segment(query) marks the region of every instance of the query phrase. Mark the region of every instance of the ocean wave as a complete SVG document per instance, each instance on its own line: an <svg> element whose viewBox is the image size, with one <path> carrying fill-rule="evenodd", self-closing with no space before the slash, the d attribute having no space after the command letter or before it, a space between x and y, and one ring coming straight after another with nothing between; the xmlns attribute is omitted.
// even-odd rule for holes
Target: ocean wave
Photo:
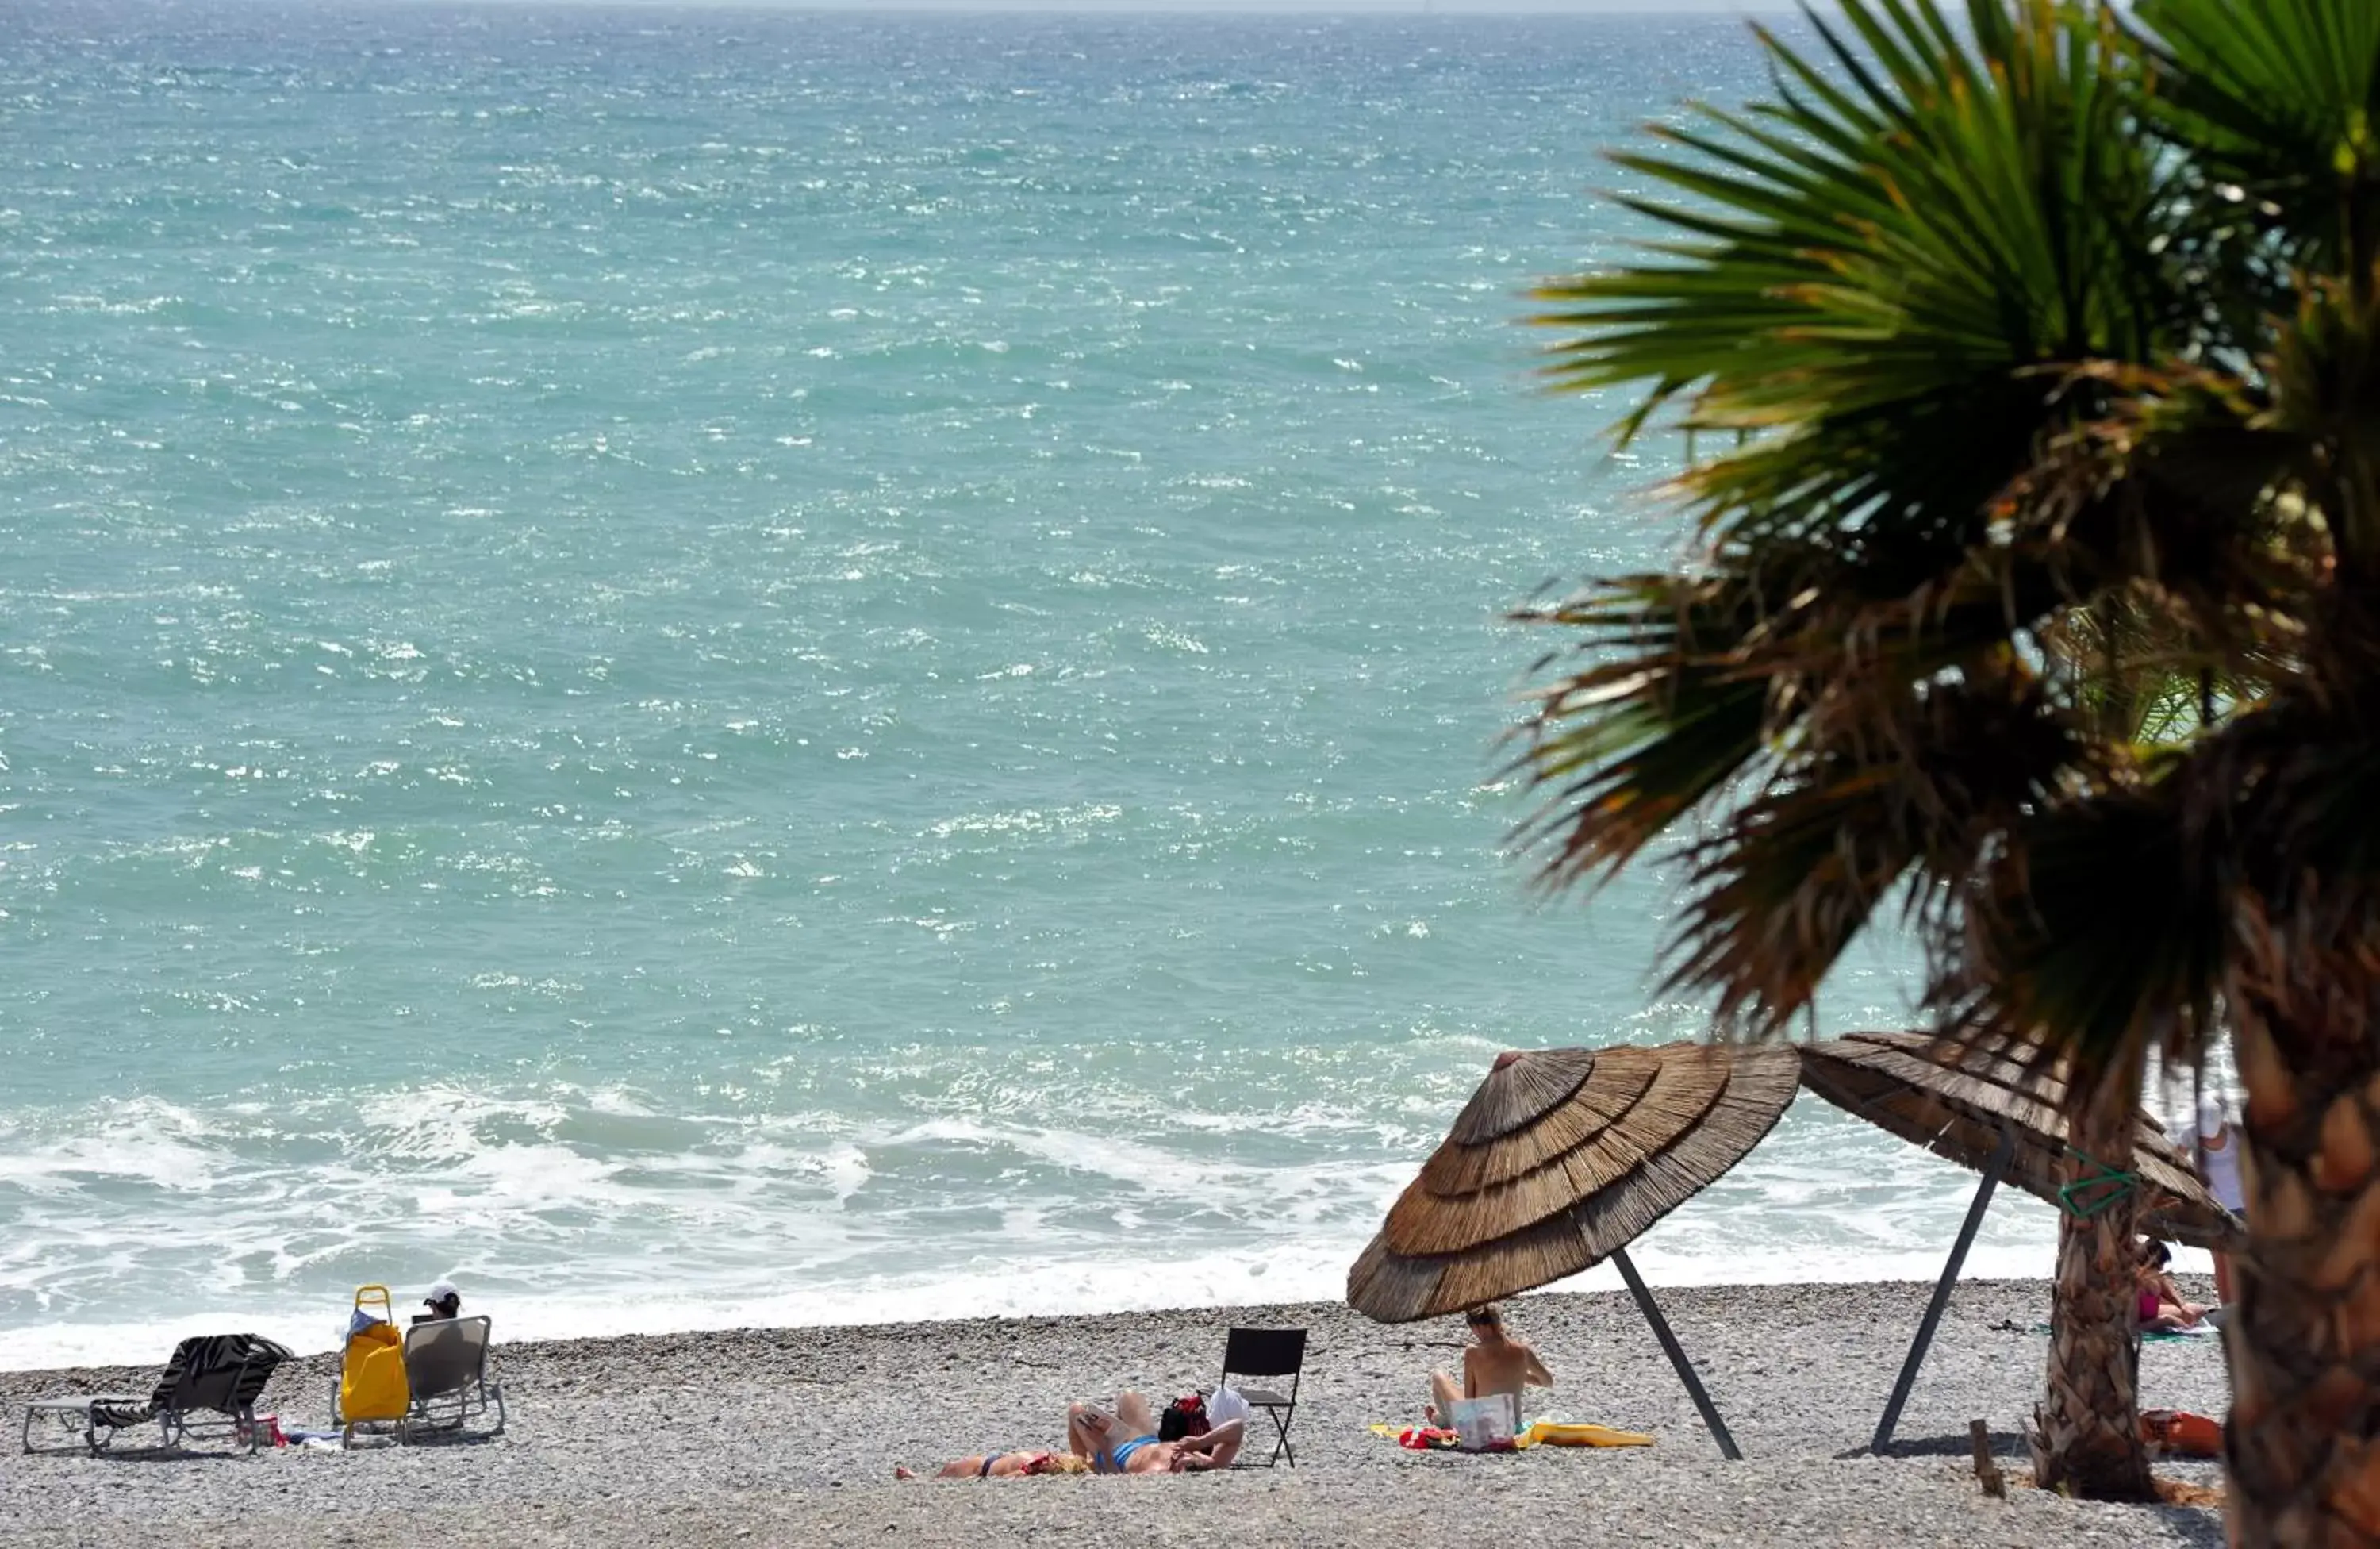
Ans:
<svg viewBox="0 0 2380 1549"><path fill-rule="evenodd" d="M732 1284L707 1287L675 1267L614 1275L594 1290L559 1277L538 1287L469 1281L472 1310L491 1311L506 1340L543 1340L734 1328L927 1322L993 1317L1051 1317L1184 1307L1222 1307L1337 1301L1361 1238L1333 1238L1242 1249L982 1253L943 1271L833 1275L794 1284L756 1275ZM147 1311L112 1319L67 1314L34 1326L0 1327L0 1369L154 1362L182 1336L233 1327L261 1331L307 1354L334 1348L344 1323L344 1287L327 1287L308 1296L188 1298L185 1311L163 1319ZM1801 1284L1935 1279L1946 1245L1878 1253L1812 1250L1706 1254L1675 1243L1658 1227L1631 1250L1647 1282L1659 1286ZM1979 1246L1964 1265L1967 1278L2046 1278L2054 1257L2054 1224L2035 1240ZM1617 1291L1620 1276L1607 1264L1548 1290ZM2204 1254L2184 1250L2176 1258L2181 1270L2204 1273Z"/></svg>
<svg viewBox="0 0 2380 1549"><path fill-rule="evenodd" d="M242 1104L236 1113L147 1099L95 1104L64 1123L56 1114L0 1116L0 1366L137 1358L162 1300L192 1310L172 1326L229 1320L322 1343L325 1313L364 1279L407 1284L451 1275L505 1312L511 1336L539 1337L717 1326L1102 1311L1337 1298L1346 1270L1432 1137L1401 1126L1394 1145L1346 1106L1306 1104L1284 1111L1277 1133L1251 1135L1251 1114L1183 1110L1158 1125L1144 1106L1112 1130L953 1111L893 1123L819 1113L674 1112L661 1094L635 1088L557 1086L501 1097L435 1084L293 1105ZM1930 1277L1973 1177L1810 1102L1721 1182L1664 1221L1633 1250L1649 1277L1670 1284ZM1969 1274L2046 1275L2056 1238L2054 1211L2004 1192L1972 1258ZM174 1237L155 1230L168 1217L203 1227ZM1598 1270L1573 1288L1601 1288L1610 1275Z"/></svg>

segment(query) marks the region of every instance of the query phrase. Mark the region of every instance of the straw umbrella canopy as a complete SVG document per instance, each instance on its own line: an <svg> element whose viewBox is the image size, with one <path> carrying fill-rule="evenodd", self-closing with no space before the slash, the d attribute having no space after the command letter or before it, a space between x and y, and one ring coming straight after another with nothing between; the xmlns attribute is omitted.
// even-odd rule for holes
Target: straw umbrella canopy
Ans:
<svg viewBox="0 0 2380 1549"><path fill-rule="evenodd" d="M1968 1168L1984 1171L2006 1140L2011 1144L2000 1176L2057 1207L2068 1146L2066 1064L2029 1045L2007 1042L1951 1042L1924 1031L1864 1032L1803 1047L1801 1068L1802 1084L1839 1107ZM2216 1250L2233 1251L2244 1236L2240 1223L2212 1197L2187 1157L2169 1142L2144 1110L2137 1116L2134 1153L2128 1165L2141 1194L2139 1225L2149 1235ZM2094 1158L2105 1167L2124 1165L2122 1158Z"/></svg>
<svg viewBox="0 0 2380 1549"><path fill-rule="evenodd" d="M1349 1274L1349 1304L1383 1323L1403 1323L1455 1312L1578 1274L1621 1250L1662 1217L1726 1172L1767 1135L1795 1094L1799 1060L1791 1046L1676 1045L1559 1049L1502 1055Z"/></svg>

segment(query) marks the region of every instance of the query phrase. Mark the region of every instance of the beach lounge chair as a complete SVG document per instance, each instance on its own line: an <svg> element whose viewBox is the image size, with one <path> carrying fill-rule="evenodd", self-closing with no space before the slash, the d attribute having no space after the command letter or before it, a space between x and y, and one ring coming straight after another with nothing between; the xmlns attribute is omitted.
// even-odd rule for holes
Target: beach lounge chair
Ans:
<svg viewBox="0 0 2380 1549"><path fill-rule="evenodd" d="M1277 1445L1264 1466L1274 1467L1284 1456L1293 1468L1296 1462L1287 1436L1295 1408L1307 1332L1304 1329L1270 1329L1232 1328L1227 1338L1220 1385L1233 1387L1253 1409L1264 1409L1276 1428ZM1241 1386L1231 1382L1234 1373L1244 1376L1290 1378L1290 1389L1286 1395L1271 1389Z"/></svg>
<svg viewBox="0 0 2380 1549"><path fill-rule="evenodd" d="M178 1344L154 1390L146 1398L136 1395L92 1395L37 1401L27 1406L21 1438L24 1451L60 1450L35 1445L36 1426L45 1420L95 1454L107 1449L119 1433L155 1421L161 1428L160 1447L175 1447L193 1439L225 1438L252 1453L260 1443L253 1408L277 1366L293 1357L286 1348L251 1333L193 1336Z"/></svg>
<svg viewBox="0 0 2380 1549"><path fill-rule="evenodd" d="M479 1316L415 1323L406 1333L403 1355L412 1401L399 1431L409 1441L416 1432L460 1432L492 1414L494 1422L484 1431L490 1436L503 1433L506 1420L501 1385L487 1382L487 1364L491 1336L491 1319Z"/></svg>

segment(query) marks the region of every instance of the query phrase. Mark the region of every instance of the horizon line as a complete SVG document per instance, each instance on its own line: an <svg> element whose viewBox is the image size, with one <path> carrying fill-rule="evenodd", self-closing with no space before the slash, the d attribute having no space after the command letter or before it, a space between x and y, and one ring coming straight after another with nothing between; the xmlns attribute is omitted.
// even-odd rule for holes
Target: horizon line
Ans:
<svg viewBox="0 0 2380 1549"><path fill-rule="evenodd" d="M1803 0L213 0L200 9L222 10L244 6L279 10L617 10L694 13L757 12L776 15L933 15L952 17L1035 16L1297 18L1301 19L1409 17L1457 19L1526 17L1666 17L1678 19L1742 18L1803 11ZM79 9L79 0L27 0L31 8ZM178 8L191 0L142 0L163 8ZM1833 9L1832 0L1811 0L1820 8Z"/></svg>

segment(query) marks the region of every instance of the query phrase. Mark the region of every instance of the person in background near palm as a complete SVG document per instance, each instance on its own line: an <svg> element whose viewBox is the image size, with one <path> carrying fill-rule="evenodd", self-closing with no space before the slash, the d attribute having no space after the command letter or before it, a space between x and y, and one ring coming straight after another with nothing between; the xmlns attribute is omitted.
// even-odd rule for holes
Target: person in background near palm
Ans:
<svg viewBox="0 0 2380 1549"><path fill-rule="evenodd" d="M2244 1201L2237 1129L2230 1124L2224 1102L2212 1094L2201 1095L2196 1107L2194 1136L2177 1124L2172 1138L2176 1146L2192 1157L2198 1172L2217 1201L2236 1215L2244 1216ZM2234 1298L2228 1255L2217 1251L2213 1255L2217 1302L2228 1304Z"/></svg>

